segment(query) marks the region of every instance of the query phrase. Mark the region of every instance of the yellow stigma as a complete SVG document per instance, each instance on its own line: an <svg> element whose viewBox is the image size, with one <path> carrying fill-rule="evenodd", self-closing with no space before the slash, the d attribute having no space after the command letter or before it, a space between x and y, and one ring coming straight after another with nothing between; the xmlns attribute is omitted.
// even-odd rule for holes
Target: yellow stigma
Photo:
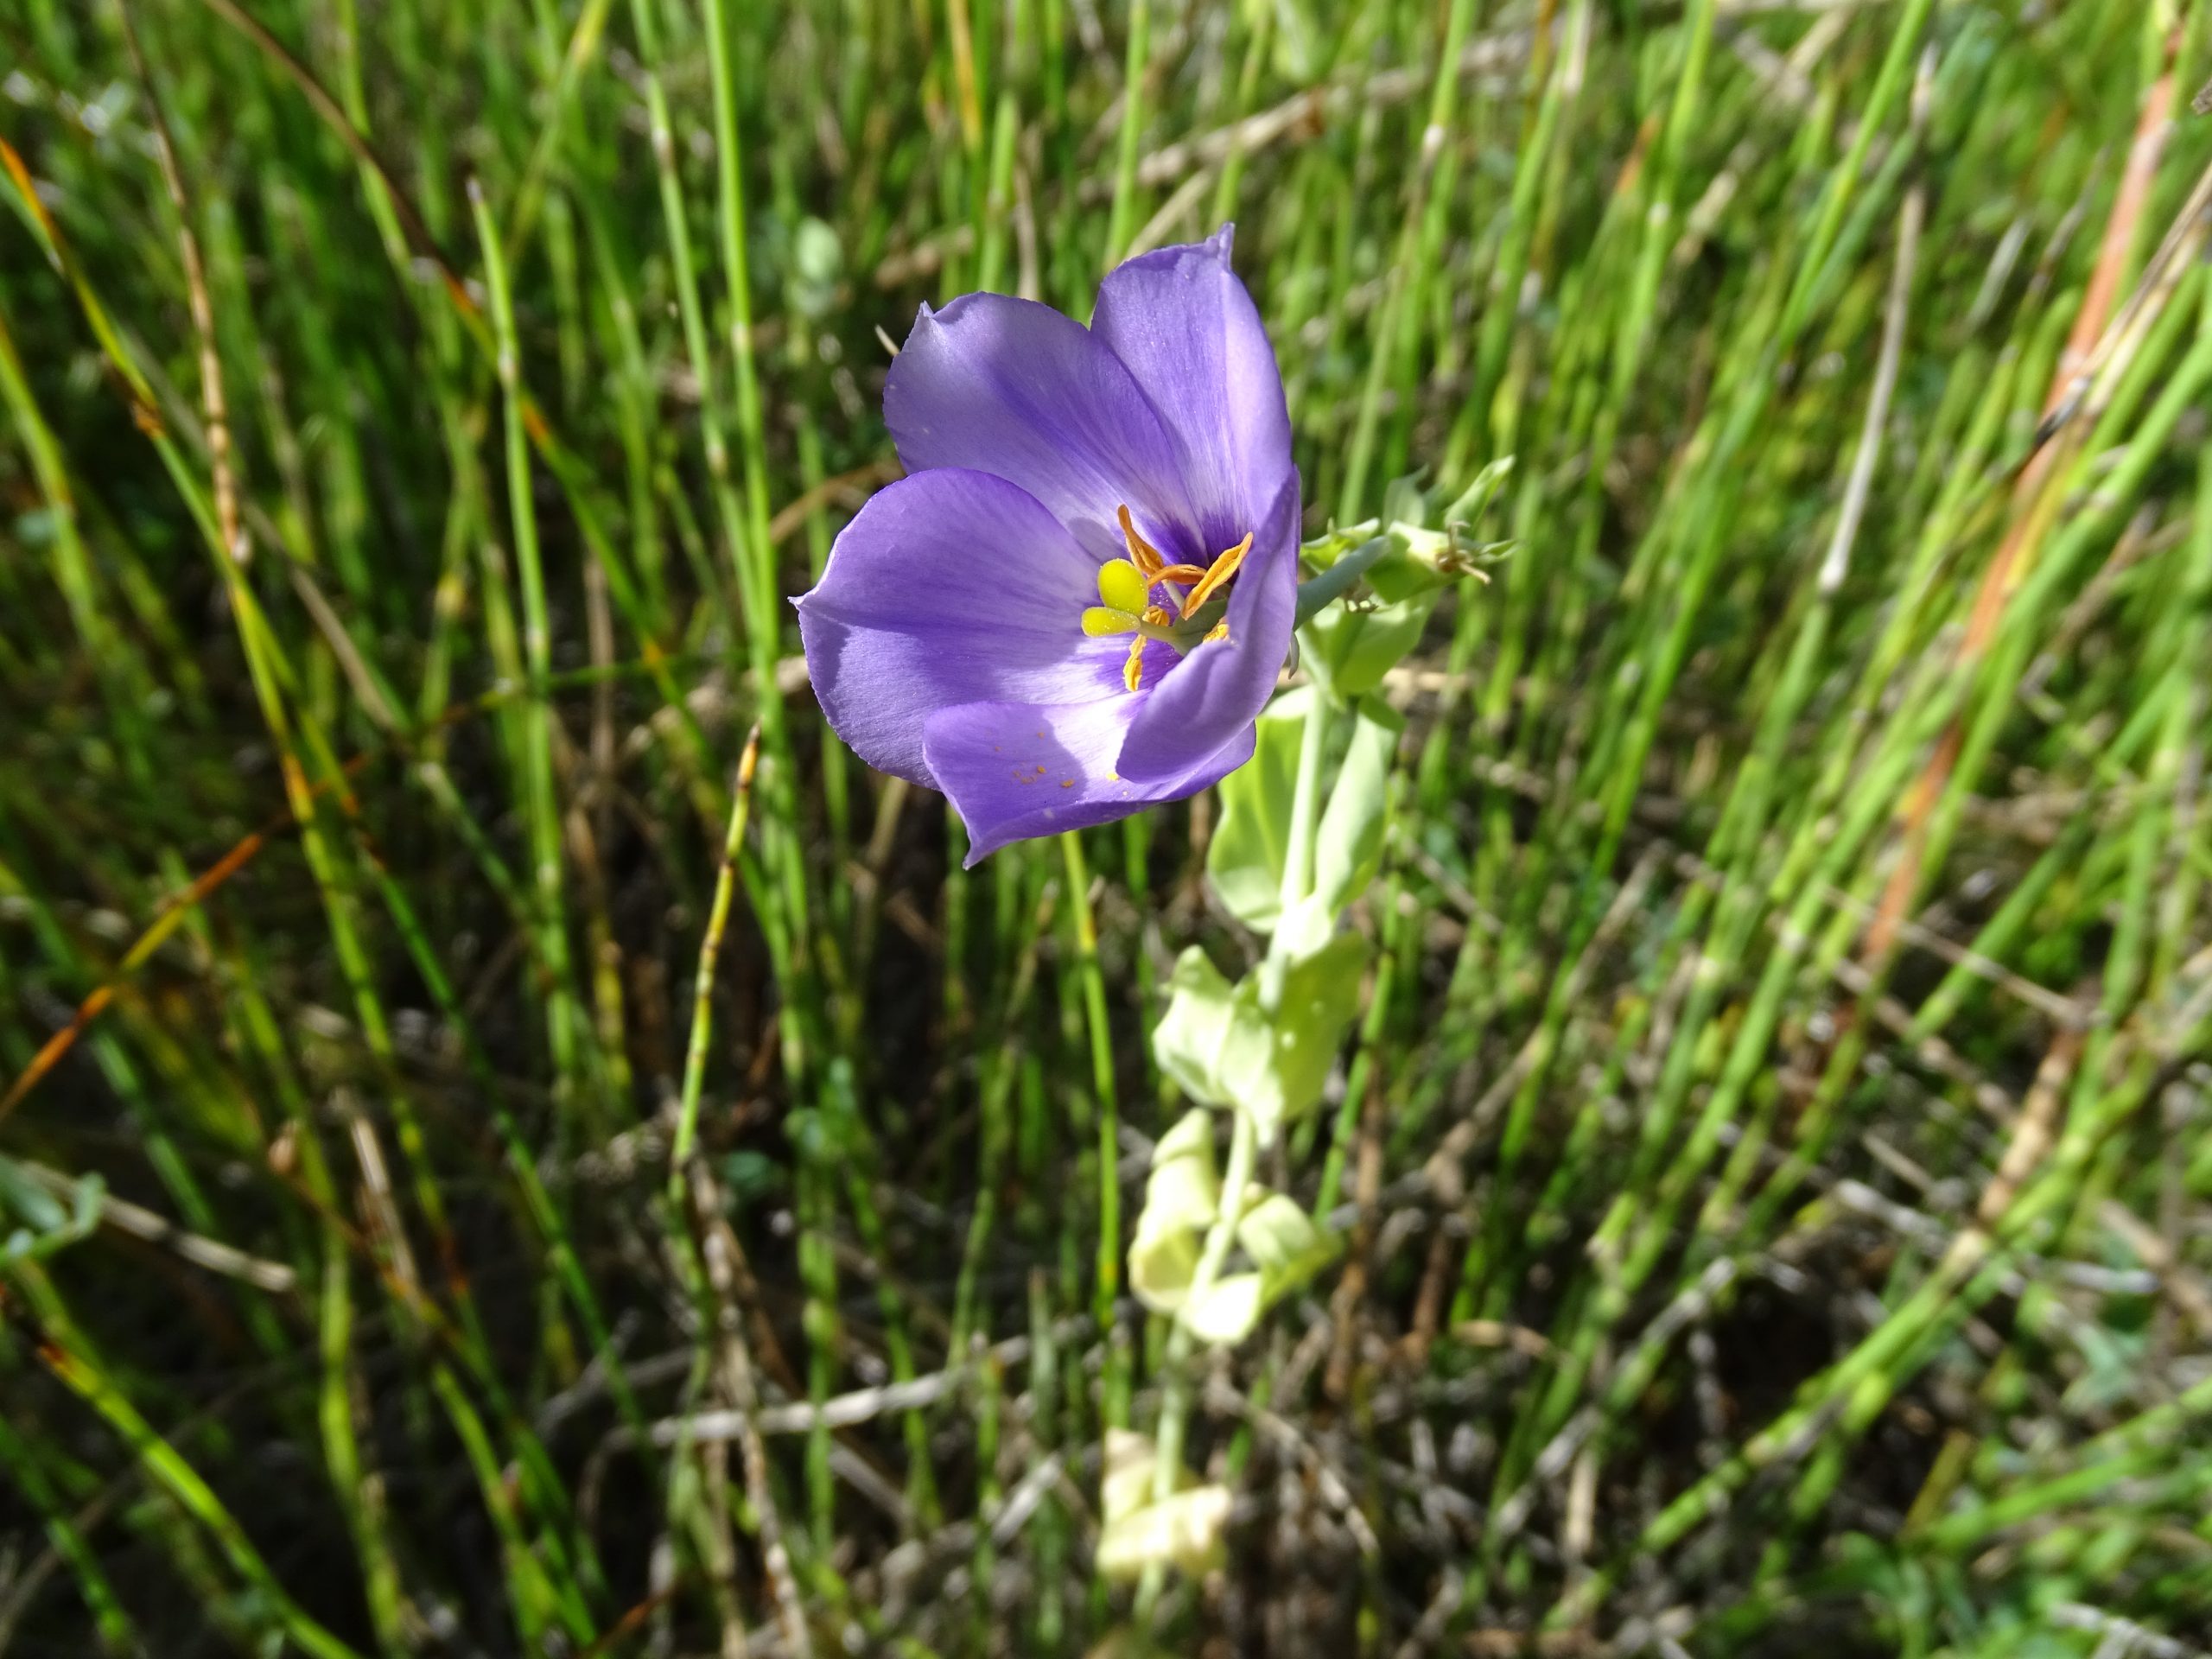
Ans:
<svg viewBox="0 0 2212 1659"><path fill-rule="evenodd" d="M1206 569L1184 563L1171 563L1138 531L1128 505L1118 506L1117 516L1129 557L1107 561L1099 567L1096 579L1100 604L1084 608L1080 620L1084 633L1090 638L1135 633L1124 663L1122 677L1126 689L1134 693L1141 686L1143 649L1147 639L1164 639L1179 653L1190 649L1193 641L1177 628L1222 591L1236 575L1253 543L1252 534L1217 556ZM1226 641L1230 636L1226 620L1217 620L1198 643ZM1154 601L1154 591L1168 584L1166 604ZM1191 590L1179 599L1175 588Z"/></svg>
<svg viewBox="0 0 2212 1659"><path fill-rule="evenodd" d="M1101 601L1104 607L1134 615L1141 613L1147 603L1151 583L1136 564L1122 559L1105 562L1099 569L1097 586Z"/></svg>

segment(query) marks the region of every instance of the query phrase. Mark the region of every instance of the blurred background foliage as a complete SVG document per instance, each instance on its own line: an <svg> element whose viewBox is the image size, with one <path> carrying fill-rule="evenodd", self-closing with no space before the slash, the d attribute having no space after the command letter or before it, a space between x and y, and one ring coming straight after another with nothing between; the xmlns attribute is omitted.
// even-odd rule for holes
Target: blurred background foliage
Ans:
<svg viewBox="0 0 2212 1659"><path fill-rule="evenodd" d="M1447 598L1381 692L1405 715L1382 868L1355 912L1376 957L1324 1105L1269 1173L1345 1231L1344 1261L1200 1380L1193 1460L1236 1491L1226 1566L1169 1592L1157 1629L1173 1652L2182 1655L2212 1648L2212 1170L2202 759L2212 656L2211 334L2205 12L2195 0L0 0L0 1650L31 1655L1135 1652L1125 1596L1091 1573L1106 1433L1153 1420L1162 1338L1118 1279L1151 1143L1183 1110L1142 1040L1183 946L1241 967L1254 939L1204 880L1213 801L960 868L957 823L845 755L813 709L787 604L893 460L877 412L884 365L920 302L985 287L1087 312L1115 257L1237 221L1236 256L1283 360L1313 531L1369 516L1409 473L1448 494L1514 456L1488 528L1518 553ZM740 750L761 739L718 978L698 993ZM668 1167L694 1038L700 1160Z"/></svg>

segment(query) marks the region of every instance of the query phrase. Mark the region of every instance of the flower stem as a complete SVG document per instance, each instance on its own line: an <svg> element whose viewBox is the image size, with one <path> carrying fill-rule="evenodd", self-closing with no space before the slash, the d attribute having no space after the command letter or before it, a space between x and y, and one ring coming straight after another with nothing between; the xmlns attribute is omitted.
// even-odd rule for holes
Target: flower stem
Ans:
<svg viewBox="0 0 2212 1659"><path fill-rule="evenodd" d="M1097 951L1097 936L1090 898L1090 880L1078 832L1071 830L1060 836L1077 950L1078 969L1090 1034L1094 1090L1099 1109L1099 1217L1095 1310L1102 1328L1109 1325L1121 1281L1120 1198L1118 1186L1118 1114L1110 1030Z"/></svg>
<svg viewBox="0 0 2212 1659"><path fill-rule="evenodd" d="M677 1119L669 1162L668 1194L672 1216L682 1216L686 1169L695 1142L712 1023L712 995L717 963L732 904L735 874L746 836L753 785L760 746L760 731L757 723L748 736L737 771L732 810L696 970L693 1013Z"/></svg>
<svg viewBox="0 0 2212 1659"><path fill-rule="evenodd" d="M1271 1018L1280 1007L1290 958L1290 944L1300 931L1289 925L1292 911L1312 893L1320 808L1320 776L1325 764L1330 706L1318 683L1314 685L1314 700L1304 723L1280 896L1279 915L1268 952L1261 967L1260 992L1262 1011ZM1301 649L1310 653L1315 648L1310 638L1301 643Z"/></svg>
<svg viewBox="0 0 2212 1659"><path fill-rule="evenodd" d="M1255 1160L1258 1138L1256 1121L1249 1112L1236 1110L1231 1112L1231 1138L1227 1162L1213 1217L1183 1306L1186 1312L1211 1292L1227 1259ZM1180 1476L1191 1405L1191 1390L1188 1368L1196 1340L1180 1316L1171 1332L1164 1357L1162 1402L1156 1437L1153 1501L1160 1503L1173 1495ZM1140 1586L1136 1611L1138 1626L1147 1624L1164 1580L1163 1569L1156 1563L1147 1568Z"/></svg>
<svg viewBox="0 0 2212 1659"><path fill-rule="evenodd" d="M1281 917L1260 972L1262 1007L1271 1018L1279 1007L1291 955L1283 940L1294 931L1285 926L1291 911L1312 893L1330 706L1317 683L1314 702L1304 724L1281 894ZM1185 1312L1209 1294L1230 1253L1258 1146L1258 1123L1249 1112L1232 1108L1230 1147L1215 1212L1184 1304ZM1155 1443L1154 1502L1172 1497L1180 1478L1192 1401L1188 1368L1196 1340L1180 1316L1170 1333L1162 1364L1162 1402ZM1135 1611L1139 1627L1148 1625L1164 1582L1164 1569L1156 1564L1148 1567L1140 1586Z"/></svg>

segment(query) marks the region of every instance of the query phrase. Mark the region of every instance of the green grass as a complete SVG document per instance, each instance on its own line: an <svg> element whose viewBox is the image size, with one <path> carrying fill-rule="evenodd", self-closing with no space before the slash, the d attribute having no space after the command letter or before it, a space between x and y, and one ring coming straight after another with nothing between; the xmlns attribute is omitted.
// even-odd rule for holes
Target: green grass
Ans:
<svg viewBox="0 0 2212 1659"><path fill-rule="evenodd" d="M873 776L830 738L806 690L789 605L892 457L876 410L887 353L921 302L988 286L1087 311L1113 260L1229 219L1289 385L1312 529L1364 516L1408 472L1455 492L1497 456L1516 463L1489 528L1519 552L1452 597L1388 691L1409 714L1385 873L1356 912L1378 952L1338 1092L1263 1176L1341 1202L1345 1262L1191 1390L1190 1459L1238 1491L1228 1567L1149 1610L1173 1653L2184 1654L2212 1649L2212 950L2202 773L2212 691L2212 328L2203 5L1947 0L1275 0L1231 7L1056 0L137 1L26 0L0 12L0 1653L1090 1654L1128 1624L1135 1598L1090 1573L1105 1431L1154 1425L1173 1345L1117 1283L1149 1140L1181 1114L1144 1047L1168 963L1193 941L1242 966L1254 944L1205 899L1206 802L959 869L962 835L937 798Z"/></svg>

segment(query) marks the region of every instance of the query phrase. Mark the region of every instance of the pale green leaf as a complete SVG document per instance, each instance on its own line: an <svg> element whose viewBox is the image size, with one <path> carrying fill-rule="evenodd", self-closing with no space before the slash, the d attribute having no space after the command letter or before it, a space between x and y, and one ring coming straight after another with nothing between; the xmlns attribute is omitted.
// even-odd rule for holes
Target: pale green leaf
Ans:
<svg viewBox="0 0 2212 1659"><path fill-rule="evenodd" d="M1236 1015L1233 988L1199 946L1192 945L1181 953L1168 982L1169 1005L1153 1032L1154 1053L1161 1068L1193 1099L1218 1106L1230 1103L1219 1078L1219 1062Z"/></svg>
<svg viewBox="0 0 2212 1659"><path fill-rule="evenodd" d="M1207 1111L1194 1109L1181 1118L1154 1146L1140 1229L1205 1228L1218 1210L1219 1191L1212 1141L1212 1121Z"/></svg>
<svg viewBox="0 0 2212 1659"><path fill-rule="evenodd" d="M1260 1198L1244 1214L1237 1224L1237 1241L1260 1271L1268 1305L1300 1287L1334 1260L1338 1251L1337 1236L1325 1231L1289 1197L1271 1192Z"/></svg>
<svg viewBox="0 0 2212 1659"><path fill-rule="evenodd" d="M1095 1559L1097 1571L1109 1580L1126 1581L1137 1579L1151 1566L1172 1567L1192 1577L1200 1577L1217 1566L1224 1555L1224 1535L1232 1500L1226 1486L1208 1484L1151 1504L1103 1528Z"/></svg>
<svg viewBox="0 0 2212 1659"><path fill-rule="evenodd" d="M1218 785L1223 813L1208 847L1207 873L1216 893L1226 909L1245 925L1264 932L1273 927L1277 918L1304 721L1313 703L1310 689L1300 688L1276 698L1258 721L1254 758Z"/></svg>
<svg viewBox="0 0 2212 1659"><path fill-rule="evenodd" d="M1141 1433L1123 1427L1109 1427L1106 1431L1101 1491L1101 1515L1108 1525L1128 1517L1151 1503L1156 1470L1156 1450L1153 1441ZM1181 1485L1192 1484L1185 1471L1179 1477Z"/></svg>
<svg viewBox="0 0 2212 1659"><path fill-rule="evenodd" d="M1202 1251L1202 1235L1187 1230L1169 1229L1148 1232L1141 1229L1130 1243L1128 1262L1131 1292L1149 1310L1165 1314L1176 1312L1185 1301Z"/></svg>
<svg viewBox="0 0 2212 1659"><path fill-rule="evenodd" d="M1232 987L1197 946L1185 950L1170 981L1171 1004L1154 1033L1154 1053L1163 1069L1194 1099L1250 1113L1268 1143L1282 1123L1300 1116L1315 1104L1357 1008L1370 947L1362 937L1347 932L1293 961L1285 976L1281 1006L1272 1021L1262 1010L1257 972Z"/></svg>
<svg viewBox="0 0 2212 1659"><path fill-rule="evenodd" d="M1265 1305L1265 1287L1261 1273L1243 1272L1222 1275L1202 1293L1187 1296L1179 1316L1194 1336L1211 1344L1230 1347L1243 1340L1254 1330Z"/></svg>
<svg viewBox="0 0 2212 1659"><path fill-rule="evenodd" d="M1116 1580L1135 1579L1154 1564L1174 1567L1195 1575L1211 1569L1219 1560L1230 1499L1227 1488L1217 1484L1198 1485L1186 1470L1176 1471L1175 1491L1165 1500L1154 1499L1157 1452L1152 1440L1128 1429L1107 1430L1101 1494L1102 1531L1096 1560L1101 1573Z"/></svg>
<svg viewBox="0 0 2212 1659"><path fill-rule="evenodd" d="M1271 1030L1260 1011L1256 973L1239 987L1240 1032L1254 1032L1257 1041L1231 1041L1224 1047L1223 1084L1233 1102L1259 1120L1263 1141L1270 1141L1278 1125L1298 1119L1315 1105L1358 1006L1359 994L1370 952L1365 938L1348 932L1291 965L1286 976L1281 1005Z"/></svg>
<svg viewBox="0 0 2212 1659"><path fill-rule="evenodd" d="M1376 698L1369 697L1358 705L1351 741L1320 822L1316 842L1314 892L1332 916L1374 881L1380 869L1393 763L1405 718Z"/></svg>

